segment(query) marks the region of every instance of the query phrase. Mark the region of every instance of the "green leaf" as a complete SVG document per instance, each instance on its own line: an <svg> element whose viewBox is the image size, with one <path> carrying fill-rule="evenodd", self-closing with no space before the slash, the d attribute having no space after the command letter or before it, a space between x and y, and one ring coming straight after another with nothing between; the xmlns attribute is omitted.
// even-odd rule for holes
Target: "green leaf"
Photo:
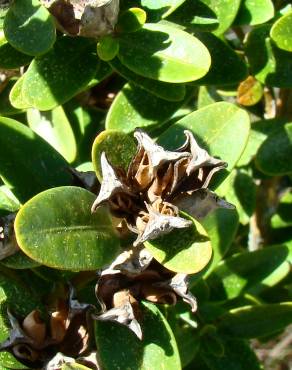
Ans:
<svg viewBox="0 0 292 370"><path fill-rule="evenodd" d="M248 291L252 287L262 282L267 278L280 266L288 264L290 250L286 245L275 245L277 246L265 247L264 249L253 252L246 252L235 255L221 262L207 278L207 282L210 289L210 296L214 300L232 299Z"/></svg>
<svg viewBox="0 0 292 370"><path fill-rule="evenodd" d="M118 57L125 66L134 72L147 78L151 78L155 80L174 83L182 83L196 80L202 77L208 72L211 62L209 53L205 46L196 38L183 31L164 24L149 24L144 25L143 29L131 34L123 34L119 36L120 46Z"/></svg>
<svg viewBox="0 0 292 370"><path fill-rule="evenodd" d="M135 141L132 136L122 132L114 130L108 130L100 133L96 138L92 147L92 160L95 171L99 180L102 180L102 176L101 169L100 159L102 152L105 152L108 160L111 165L122 168L126 170L128 167L137 150L137 146Z"/></svg>
<svg viewBox="0 0 292 370"><path fill-rule="evenodd" d="M292 191L288 192L282 196L276 210L276 214L272 217L271 222L272 227L275 228L279 228L288 227L292 226Z"/></svg>
<svg viewBox="0 0 292 370"><path fill-rule="evenodd" d="M0 115L7 116L13 115L21 113L21 110L18 109L11 105L9 97L13 88L15 83L15 79L13 78L8 81L6 86L3 91L0 92Z"/></svg>
<svg viewBox="0 0 292 370"><path fill-rule="evenodd" d="M204 4L212 11L214 12L219 22L219 25L214 32L215 35L221 35L230 27L234 20L238 12L241 1L239 0L199 0Z"/></svg>
<svg viewBox="0 0 292 370"><path fill-rule="evenodd" d="M4 37L3 37L0 42L0 68L7 69L15 69L25 65L29 64L32 59L32 57L22 53L13 48L7 41Z"/></svg>
<svg viewBox="0 0 292 370"><path fill-rule="evenodd" d="M37 195L25 204L18 213L15 222L15 231L18 244L25 254L44 265L55 268L70 270L94 270L102 267L111 262L119 250L119 241L116 235L108 212L101 207L95 214L91 214L90 209L95 197L92 193L77 187L60 187L45 191Z"/></svg>
<svg viewBox="0 0 292 370"><path fill-rule="evenodd" d="M20 362L9 352L8 352L5 351L0 353L0 370L7 370L11 369L15 370L19 370L30 369L22 363ZM4 367L4 365L6 366L8 367Z"/></svg>
<svg viewBox="0 0 292 370"><path fill-rule="evenodd" d="M53 45L55 41L56 35L54 22L49 12L40 4L38 0L17 0L12 3L5 18L4 27L5 36L9 43L16 49L26 54L34 56L46 53Z"/></svg>
<svg viewBox="0 0 292 370"><path fill-rule="evenodd" d="M138 127L151 129L157 127L167 121L182 105L184 101L176 102L170 102L161 99L152 94L148 93L143 89L129 84L126 84L116 96L108 112L106 119L106 129L114 129L128 133L133 131Z"/></svg>
<svg viewBox="0 0 292 370"><path fill-rule="evenodd" d="M97 54L101 60L105 61L109 61L115 58L118 53L119 47L119 43L116 39L111 37L112 36L106 36L102 38L101 38L99 42L97 44Z"/></svg>
<svg viewBox="0 0 292 370"><path fill-rule="evenodd" d="M157 21L162 18L165 18L178 8L181 4L183 4L185 0L141 0L141 4L145 9L147 11L147 15L154 21Z"/></svg>
<svg viewBox="0 0 292 370"><path fill-rule="evenodd" d="M22 92L22 88L24 79L24 75L22 75L14 84L10 92L9 99L11 103L12 106L18 109L27 109L31 107L25 100L23 95Z"/></svg>
<svg viewBox="0 0 292 370"><path fill-rule="evenodd" d="M232 339L220 338L224 347L224 354L221 356L216 356L210 353L204 353L202 350L201 355L210 370L260 370L261 366L259 365L257 357L250 347L249 344L242 340L236 339Z"/></svg>
<svg viewBox="0 0 292 370"><path fill-rule="evenodd" d="M256 186L253 178L250 173L244 170L233 170L229 177L219 189L217 193L221 196L225 196L228 202L234 204L239 215L239 220L244 226L250 222L250 218L255 211L256 203Z"/></svg>
<svg viewBox="0 0 292 370"><path fill-rule="evenodd" d="M115 29L119 32L135 32L142 28L146 21L147 15L145 11L143 9L139 8L129 8L119 16L119 19Z"/></svg>
<svg viewBox="0 0 292 370"><path fill-rule="evenodd" d="M212 247L213 252L211 264L208 269L207 275L214 269L227 252L232 243L236 233L239 223L238 215L236 210L229 209L219 208L208 214L202 221L203 226L206 230L210 239Z"/></svg>
<svg viewBox="0 0 292 370"><path fill-rule="evenodd" d="M29 67L24 76L22 91L23 96L27 103L37 109L42 110L49 110L61 105L77 94L86 89L88 84L93 80L96 74L98 66L98 60L96 54L96 48L95 44L92 40L84 38L74 38L62 36L55 44L52 50L43 56L35 58Z"/></svg>
<svg viewBox="0 0 292 370"><path fill-rule="evenodd" d="M89 370L91 369L87 367L78 363L68 363L63 365L62 364L61 370Z"/></svg>
<svg viewBox="0 0 292 370"><path fill-rule="evenodd" d="M250 0L243 0L236 18L234 22L235 25L248 25L252 26L264 23L273 18L274 16L274 6L272 0L256 0L258 1Z"/></svg>
<svg viewBox="0 0 292 370"><path fill-rule="evenodd" d="M2 260L1 261L1 265L5 266L9 268L18 270L35 268L36 267L41 265L37 262L33 260L26 255L25 255L21 250L16 253Z"/></svg>
<svg viewBox="0 0 292 370"><path fill-rule="evenodd" d="M180 370L181 368L177 346L172 332L166 320L157 307L153 304L143 302L141 309L143 340L141 341L127 328L117 323L98 321L95 322L95 335L96 343L100 364L104 370L122 369L133 370L148 370L152 369L159 370Z"/></svg>
<svg viewBox="0 0 292 370"><path fill-rule="evenodd" d="M8 269L4 272L1 271L0 275L0 343L4 341L8 336L9 332L7 312L8 307L16 316L24 317L33 310L41 307L37 292L33 294L26 285L22 282L20 277L15 277L15 275L11 274ZM1 270L4 268L1 266ZM32 290L34 288L31 286Z"/></svg>
<svg viewBox="0 0 292 370"><path fill-rule="evenodd" d="M187 30L192 32L195 31L212 31L216 29L219 25L216 13L207 5L200 1L186 0L177 10L168 17L168 20L172 22L181 26Z"/></svg>
<svg viewBox="0 0 292 370"><path fill-rule="evenodd" d="M256 158L256 164L259 169L263 172L269 175L279 176L292 173L292 162L287 159L292 157L292 123L287 123L280 129L276 132L270 135L263 143L260 147L257 153Z"/></svg>
<svg viewBox="0 0 292 370"><path fill-rule="evenodd" d="M279 49L271 40L269 35L270 29L270 25L263 25L253 29L248 35L245 45L245 50L250 66L252 74L261 82L269 86L288 88L292 86L292 60L290 52Z"/></svg>
<svg viewBox="0 0 292 370"><path fill-rule="evenodd" d="M198 109L202 108L208 105L212 104L216 102L222 101L224 100L220 94L219 94L215 88L216 87L210 86L206 87L204 86L200 86L199 91L197 105Z"/></svg>
<svg viewBox="0 0 292 370"><path fill-rule="evenodd" d="M220 317L220 322L218 328L227 335L243 338L252 338L263 337L277 332L284 329L288 325L292 323L292 302L285 302L278 304L267 304L255 306L248 306L232 310Z"/></svg>
<svg viewBox="0 0 292 370"><path fill-rule="evenodd" d="M36 109L29 109L27 112L27 117L28 123L30 128L39 135L45 140L54 148L70 163L74 162L76 158L77 152L77 148L75 138L71 126L63 109L61 106L59 106L50 111L45 112L41 112Z"/></svg>
<svg viewBox="0 0 292 370"><path fill-rule="evenodd" d="M6 211L7 213L11 213L16 211L19 209L20 205L19 201L18 200L6 185L2 185L1 187L0 185L0 213L1 215L1 211Z"/></svg>
<svg viewBox="0 0 292 370"><path fill-rule="evenodd" d="M289 13L280 18L274 23L270 32L271 37L276 44L279 48L288 51L292 52L292 12Z"/></svg>
<svg viewBox="0 0 292 370"><path fill-rule="evenodd" d="M207 32L196 32L195 35L208 49L210 53L212 62L211 67L207 74L202 78L194 82L197 85L228 85L237 83L245 79L247 75L247 68L245 63L231 47L219 38L212 34ZM224 63L222 62L224 59Z"/></svg>
<svg viewBox="0 0 292 370"><path fill-rule="evenodd" d="M245 166L250 163L250 162L255 156L259 148L266 138L274 132L281 128L286 121L282 119L276 118L278 119L270 119L257 121L252 123L250 133L247 144L243 153L240 159L237 164L237 166Z"/></svg>
<svg viewBox="0 0 292 370"><path fill-rule="evenodd" d="M36 194L46 189L57 186L71 184L72 178L68 170L68 165L64 159L53 148L26 126L14 120L2 117L0 117L0 175L6 185L10 188L22 204Z"/></svg>
<svg viewBox="0 0 292 370"><path fill-rule="evenodd" d="M177 229L164 236L145 242L144 245L151 253L156 260L168 269L172 271L184 273L196 273L202 270L210 262L212 255L212 249L210 241L206 232L202 225L192 217L185 215L187 219L191 220L193 224L191 227L184 229Z"/></svg>
<svg viewBox="0 0 292 370"><path fill-rule="evenodd" d="M116 58L112 60L111 59L110 64L113 69L123 77L130 82L140 87L162 99L170 101L181 101L185 96L186 90L184 84L173 84L146 78L136 74L130 70L121 63L118 58Z"/></svg>
<svg viewBox="0 0 292 370"><path fill-rule="evenodd" d="M212 156L218 157L227 162L229 172L232 169L240 157L246 145L249 133L249 117L245 111L230 103L224 102L219 102L207 106L192 113L179 120L163 133L159 138L159 144L171 151L183 144L185 140L184 130L191 130L198 141Z"/></svg>

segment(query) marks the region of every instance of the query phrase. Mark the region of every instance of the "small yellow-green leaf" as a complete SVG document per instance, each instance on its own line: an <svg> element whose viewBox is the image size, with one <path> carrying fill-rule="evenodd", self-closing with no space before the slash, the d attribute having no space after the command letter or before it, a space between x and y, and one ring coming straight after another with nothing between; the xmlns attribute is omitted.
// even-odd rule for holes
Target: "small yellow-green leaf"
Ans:
<svg viewBox="0 0 292 370"><path fill-rule="evenodd" d="M145 24L147 16L146 12L143 9L139 8L129 8L119 16L119 19L117 24L116 29L119 32L135 32L138 30Z"/></svg>
<svg viewBox="0 0 292 370"><path fill-rule="evenodd" d="M105 61L109 61L115 58L115 57L118 53L119 48L119 44L118 40L110 36L106 36L102 38L101 38L99 42L97 44L97 54L101 60Z"/></svg>
<svg viewBox="0 0 292 370"><path fill-rule="evenodd" d="M292 52L292 12L289 12L289 13L283 16L275 22L270 32L271 37L278 47L281 49Z"/></svg>
<svg viewBox="0 0 292 370"><path fill-rule="evenodd" d="M205 230L201 224L189 216L184 216L192 221L192 225L188 228L182 229L176 229L164 236L145 242L145 246L157 261L167 268L172 271L183 273L196 273L202 270L210 262L212 255L212 247L208 236Z"/></svg>
<svg viewBox="0 0 292 370"><path fill-rule="evenodd" d="M92 150L92 160L95 171L99 180L102 180L102 176L101 169L100 159L102 152L105 152L108 160L111 165L122 168L126 170L128 167L137 150L137 146L135 141L132 136L120 131L114 130L107 130L100 133L96 138L93 145Z"/></svg>

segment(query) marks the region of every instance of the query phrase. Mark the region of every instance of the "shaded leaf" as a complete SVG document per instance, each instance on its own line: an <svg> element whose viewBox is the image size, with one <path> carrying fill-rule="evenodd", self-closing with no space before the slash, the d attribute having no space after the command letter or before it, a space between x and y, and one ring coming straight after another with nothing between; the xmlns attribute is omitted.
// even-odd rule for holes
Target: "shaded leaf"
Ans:
<svg viewBox="0 0 292 370"><path fill-rule="evenodd" d="M141 342L128 328L116 323L97 321L95 323L95 337L100 363L104 370L111 370L119 367L131 370L140 370L155 369L160 370L164 369L175 370L181 369L178 351L173 334L167 322L156 306L149 303L143 302L142 311L142 326L143 338Z"/></svg>
<svg viewBox="0 0 292 370"><path fill-rule="evenodd" d="M0 42L0 68L9 69L14 69L29 64L32 58L32 57L22 53L12 47L7 41L7 40L3 37Z"/></svg>
<svg viewBox="0 0 292 370"><path fill-rule="evenodd" d="M71 184L72 178L68 170L68 165L61 155L54 150L53 148L26 126L17 121L2 117L0 121L0 175L5 183L13 192L22 204L36 194L46 189L57 186Z"/></svg>
<svg viewBox="0 0 292 370"><path fill-rule="evenodd" d="M239 11L236 18L234 22L235 25L250 25L252 26L267 22L269 20L274 17L274 6L272 0L256 0L258 1L250 0L243 0L240 6Z"/></svg>
<svg viewBox="0 0 292 370"><path fill-rule="evenodd" d="M277 228L288 227L292 226L292 195L291 191L285 194L281 197L280 201L276 210L276 212L271 219L271 224L273 228Z"/></svg>
<svg viewBox="0 0 292 370"><path fill-rule="evenodd" d="M270 29L270 25L262 25L252 30L248 35L245 45L245 52L249 62L251 71L252 73L260 82L269 86L280 87L292 87L292 62L291 53L280 49L273 43L272 43L269 35Z"/></svg>
<svg viewBox="0 0 292 370"><path fill-rule="evenodd" d="M140 87L162 99L170 101L181 101L184 97L186 92L185 85L181 84L172 84L164 82L146 78L136 74L130 70L121 63L118 58L116 58L112 60L111 59L110 64L113 69L123 77L130 82Z"/></svg>
<svg viewBox="0 0 292 370"><path fill-rule="evenodd" d="M23 53L34 56L46 53L53 45L56 39L54 22L48 11L40 4L38 0L17 0L12 3L5 18L4 27L5 37L12 46Z"/></svg>
<svg viewBox="0 0 292 370"><path fill-rule="evenodd" d="M253 252L247 252L235 255L221 262L206 279L211 292L211 296L213 300L217 300L232 299L246 292L255 285L256 285L262 282L272 274L278 267L283 265L287 266L290 252L288 247L284 245L275 245L277 246L265 247L264 249ZM274 281L275 285L278 281Z"/></svg>
<svg viewBox="0 0 292 370"><path fill-rule="evenodd" d="M75 138L70 124L62 107L60 106L50 111L46 112L41 112L35 109L29 109L27 112L27 117L28 123L30 128L39 135L45 140L53 147L71 164L75 159L77 154L77 150Z"/></svg>
<svg viewBox="0 0 292 370"><path fill-rule="evenodd" d="M77 94L86 89L88 85L94 78L96 74L98 66L98 60L96 54L95 45L91 40L83 38L74 38L62 36L55 44L52 50L42 56L35 58L29 67L24 76L22 91L23 96L28 104L40 110L49 110L67 101Z"/></svg>
<svg viewBox="0 0 292 370"><path fill-rule="evenodd" d="M106 129L114 129L128 133L134 131L136 127L146 128L144 127L152 128L161 125L171 117L182 105L184 101L176 102L171 102L163 100L155 96L136 86L126 84L116 96L114 101L111 106L106 118Z"/></svg>
<svg viewBox="0 0 292 370"><path fill-rule="evenodd" d="M291 161L286 159L292 157L292 123L287 123L280 129L276 132L272 134L263 142L258 151L256 157L256 164L259 169L265 173L271 175L283 175L288 174L292 172L292 165Z"/></svg>
<svg viewBox="0 0 292 370"><path fill-rule="evenodd" d="M266 304L255 306L248 306L231 310L220 318L220 322L218 327L220 331L232 336L243 338L252 338L263 337L274 333L284 329L288 325L292 323L292 303L288 302L277 304Z"/></svg>
<svg viewBox="0 0 292 370"><path fill-rule="evenodd" d="M243 80L247 75L247 68L245 63L231 47L219 38L212 34L207 32L196 32L195 35L208 49L210 53L212 62L210 69L206 75L195 82L196 85L227 85L234 84Z"/></svg>

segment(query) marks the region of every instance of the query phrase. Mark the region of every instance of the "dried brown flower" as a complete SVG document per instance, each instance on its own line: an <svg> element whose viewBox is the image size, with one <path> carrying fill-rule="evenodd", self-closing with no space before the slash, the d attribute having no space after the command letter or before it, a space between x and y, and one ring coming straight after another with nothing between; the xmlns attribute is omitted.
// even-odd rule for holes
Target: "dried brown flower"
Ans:
<svg viewBox="0 0 292 370"><path fill-rule="evenodd" d="M0 350L10 350L18 359L26 364L35 365L43 365L50 361L54 353L60 352L66 356L77 358L87 351L89 343L89 326L88 315L91 305L79 303L74 297L73 289L71 288L68 298L58 298L51 308L48 323L43 320L38 310L34 310L27 315L22 321L13 316L11 312L8 313L11 329L9 338L0 346Z"/></svg>
<svg viewBox="0 0 292 370"><path fill-rule="evenodd" d="M142 319L138 301L145 300L155 303L166 304L175 304L179 297L191 305L192 311L196 312L196 300L188 290L186 274L175 274L171 271L165 268L153 259L150 253L141 246L122 252L109 267L101 272L100 277L96 286L96 295L101 306L101 310L100 314L95 316L94 319L105 321L115 321L127 326L136 334L138 338L142 339L142 332L140 323Z"/></svg>
<svg viewBox="0 0 292 370"><path fill-rule="evenodd" d="M47 7L50 12L54 17L60 30L72 36L82 36L96 38L112 33L118 18L119 10L119 0L41 0L42 4Z"/></svg>
<svg viewBox="0 0 292 370"><path fill-rule="evenodd" d="M127 171L111 166L103 152L101 156L101 165L103 178L100 191L92 207L92 213L102 204L108 204L110 210L115 217L125 218L129 229L139 235L133 245L135 246L148 240L152 240L177 228L185 228L190 226L192 222L179 216L179 208L175 205L180 203L182 199L208 187L214 173L226 167L226 163L209 155L206 150L200 148L190 131L185 131L186 143L175 151L168 151L159 146L144 132L137 130L134 135L138 142L138 149ZM216 206L224 206L224 202L217 201ZM201 197L196 197L197 204Z"/></svg>

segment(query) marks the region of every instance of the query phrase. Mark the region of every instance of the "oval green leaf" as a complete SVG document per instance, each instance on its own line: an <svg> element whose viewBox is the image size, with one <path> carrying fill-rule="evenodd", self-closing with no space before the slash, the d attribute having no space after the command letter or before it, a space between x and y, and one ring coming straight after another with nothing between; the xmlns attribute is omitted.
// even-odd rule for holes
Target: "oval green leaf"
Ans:
<svg viewBox="0 0 292 370"><path fill-rule="evenodd" d="M215 35L221 35L230 27L234 20L238 12L241 1L239 0L200 0L201 3L205 4L206 7L213 12L219 21L219 25L214 32Z"/></svg>
<svg viewBox="0 0 292 370"><path fill-rule="evenodd" d="M106 119L106 129L114 129L128 133L134 131L136 127L147 128L155 128L164 123L183 105L183 101L175 102L166 101L157 97L154 95L145 91L137 86L133 86L127 83L116 96L108 112Z"/></svg>
<svg viewBox="0 0 292 370"><path fill-rule="evenodd" d="M162 99L169 101L180 101L184 98L186 93L186 89L184 84L180 84L168 83L151 79L146 78L136 74L123 65L118 58L116 58L112 60L111 59L110 64L113 69L123 77L130 82Z"/></svg>
<svg viewBox="0 0 292 370"><path fill-rule="evenodd" d="M49 188L64 185L70 185L72 182L72 177L68 170L68 165L64 158L57 152L46 142L29 128L17 121L2 117L0 119L0 175L6 185L10 188L21 203L23 203L38 193Z"/></svg>
<svg viewBox="0 0 292 370"><path fill-rule="evenodd" d="M234 22L235 25L248 25L252 26L264 23L274 17L274 6L272 0L243 0L236 18Z"/></svg>
<svg viewBox="0 0 292 370"><path fill-rule="evenodd" d="M271 37L276 44L279 48L290 52L292 51L292 12L289 13L283 16L274 23L270 32Z"/></svg>
<svg viewBox="0 0 292 370"><path fill-rule="evenodd" d="M96 173L99 180L102 180L102 177L100 160L102 152L105 152L108 160L111 165L122 168L126 170L128 167L137 150L137 146L135 141L133 137L125 133L115 130L108 130L100 133L96 138L92 147L92 162Z"/></svg>
<svg viewBox="0 0 292 370"><path fill-rule="evenodd" d="M261 82L269 86L288 88L292 87L292 62L291 53L278 48L271 40L269 35L270 29L270 25L263 25L253 29L248 35L245 45L245 52L249 62L252 74Z"/></svg>
<svg viewBox="0 0 292 370"><path fill-rule="evenodd" d="M141 4L145 9L150 17L153 21L157 21L161 19L162 18L166 18L182 4L183 4L185 0L141 0Z"/></svg>
<svg viewBox="0 0 292 370"><path fill-rule="evenodd" d="M24 76L22 91L23 96L27 103L37 109L42 110L49 110L61 105L88 87L88 85L96 76L99 61L96 55L96 45L92 40L83 38L74 38L62 36L55 44L52 50L43 56L35 58L29 67Z"/></svg>
<svg viewBox="0 0 292 370"><path fill-rule="evenodd" d="M90 209L95 197L92 193L77 187L60 187L45 191L37 195L25 204L18 213L15 222L15 229L17 241L23 252L33 259L47 266L67 270L94 270L102 267L111 262L119 250L119 241L113 228L109 214L104 208L100 208L96 213L91 214Z"/></svg>
<svg viewBox="0 0 292 370"><path fill-rule="evenodd" d="M198 39L183 31L164 24L145 24L142 30L129 34L123 34L119 37L120 43L120 47L118 57L125 66L134 72L145 77L161 81L175 83L182 83L196 80L202 77L208 72L211 62L210 55L207 49Z"/></svg>
<svg viewBox="0 0 292 370"><path fill-rule="evenodd" d="M178 350L174 336L169 325L164 317L159 310L154 304L143 302L141 306L141 324L143 336L142 342L126 327L116 323L97 321L95 323L95 338L100 364L104 370L122 369L133 370L148 370L152 369L159 370L180 370L181 368Z"/></svg>
<svg viewBox="0 0 292 370"><path fill-rule="evenodd" d="M191 274L192 273L196 273L202 270L210 262L212 255L212 247L208 236L205 230L201 224L190 216L184 217L191 220L193 224L189 228L183 229L177 229L164 236L158 238L144 243L146 248L148 249L156 260L168 269L175 272Z"/></svg>
<svg viewBox="0 0 292 370"><path fill-rule="evenodd" d="M237 83L245 79L247 75L247 67L243 60L238 55L237 53L222 40L211 33L205 32L200 33L196 32L195 34L198 39L207 47L210 53L212 62L211 67L207 74L202 78L196 81L195 84L202 85L228 85ZM222 62L224 59L224 63Z"/></svg>
<svg viewBox="0 0 292 370"><path fill-rule="evenodd" d="M214 300L219 300L232 299L246 292L251 288L267 279L280 265L289 265L289 248L284 245L276 245L253 252L247 252L235 255L221 262L207 278L207 282L210 289L210 297Z"/></svg>
<svg viewBox="0 0 292 370"><path fill-rule="evenodd" d="M116 30L119 32L135 32L142 28L146 21L147 15L145 11L143 9L139 8L129 8L119 16L119 18L118 22L116 26Z"/></svg>
<svg viewBox="0 0 292 370"><path fill-rule="evenodd" d="M62 107L60 106L50 111L45 112L41 112L36 109L29 109L27 112L27 117L28 123L30 128L50 144L54 148L70 163L74 162L76 158L77 153L77 149L76 142L73 131L66 115Z"/></svg>
<svg viewBox="0 0 292 370"><path fill-rule="evenodd" d="M97 54L101 60L105 61L109 61L113 59L117 55L119 48L119 42L114 38L110 36L106 36L102 38L101 38L99 42L97 44Z"/></svg>
<svg viewBox="0 0 292 370"><path fill-rule="evenodd" d="M224 102L220 102L209 105L192 113L191 113L175 123L160 136L158 142L164 147L171 150L175 149L184 143L185 139L184 130L191 130L198 141L212 156L218 157L227 162L229 172L233 168L240 157L246 145L248 138L250 125L248 115L245 111L230 103Z"/></svg>
<svg viewBox="0 0 292 370"><path fill-rule="evenodd" d="M24 75L22 75L14 84L10 92L9 99L11 103L12 106L18 109L27 109L31 107L31 105L26 102L22 93L22 88L24 79Z"/></svg>
<svg viewBox="0 0 292 370"><path fill-rule="evenodd" d="M257 153L256 158L256 164L259 169L266 174L275 176L279 176L292 173L292 162L288 159L292 158L292 123L287 123L280 129L276 132L270 135L263 143L260 147Z"/></svg>
<svg viewBox="0 0 292 370"><path fill-rule="evenodd" d="M225 334L241 338L252 338L263 337L277 332L283 329L288 325L292 323L292 303L290 302L285 303L275 304L266 304L255 306L249 306L231 310L220 318L219 330Z"/></svg>
<svg viewBox="0 0 292 370"><path fill-rule="evenodd" d="M3 37L0 42L0 68L7 69L15 69L20 67L29 64L32 59L32 57L22 53L12 47L7 41L4 37Z"/></svg>
<svg viewBox="0 0 292 370"><path fill-rule="evenodd" d="M5 18L4 27L5 36L9 43L16 49L26 54L34 56L46 53L54 44L56 37L55 25L52 17L45 7L40 4L38 0L17 0L12 3Z"/></svg>

